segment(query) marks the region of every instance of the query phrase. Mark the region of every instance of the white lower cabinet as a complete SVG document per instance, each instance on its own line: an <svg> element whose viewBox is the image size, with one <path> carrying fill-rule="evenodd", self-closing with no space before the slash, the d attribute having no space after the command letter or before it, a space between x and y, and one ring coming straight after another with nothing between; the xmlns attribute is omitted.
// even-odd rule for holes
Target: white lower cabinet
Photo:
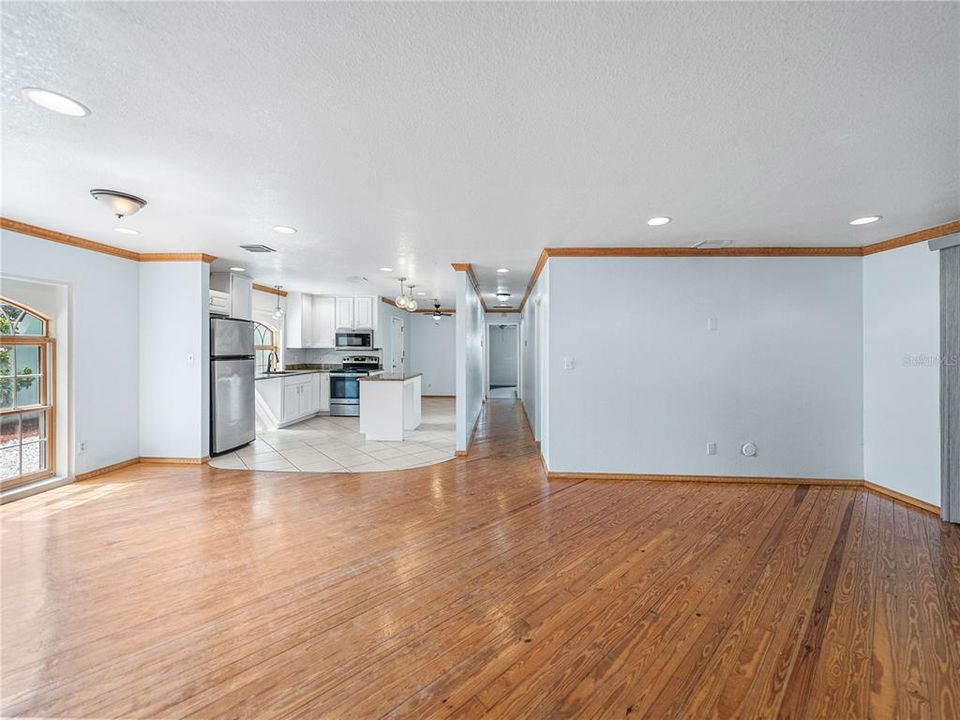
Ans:
<svg viewBox="0 0 960 720"><path fill-rule="evenodd" d="M320 390L319 373L310 373L312 374L288 376L283 378L283 386L281 422L285 424L316 414L320 409Z"/></svg>
<svg viewBox="0 0 960 720"><path fill-rule="evenodd" d="M330 412L330 373L312 372L300 375L279 376L258 380L256 384L258 423L270 428L283 427L303 420L320 412Z"/></svg>
<svg viewBox="0 0 960 720"><path fill-rule="evenodd" d="M321 373L317 375L319 386L319 412L330 412L330 377L329 373Z"/></svg>

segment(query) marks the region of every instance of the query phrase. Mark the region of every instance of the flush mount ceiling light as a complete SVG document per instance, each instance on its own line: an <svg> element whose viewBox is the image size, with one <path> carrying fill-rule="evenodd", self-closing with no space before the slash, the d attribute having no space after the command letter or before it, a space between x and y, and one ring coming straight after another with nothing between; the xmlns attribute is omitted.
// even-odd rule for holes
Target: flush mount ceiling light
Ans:
<svg viewBox="0 0 960 720"><path fill-rule="evenodd" d="M122 227L115 228L115 232L127 235L138 235L141 233L134 229Z"/></svg>
<svg viewBox="0 0 960 720"><path fill-rule="evenodd" d="M94 189L89 192L95 200L102 202L108 206L117 218L121 218L135 214L147 204L147 201L139 197L124 192L102 189Z"/></svg>
<svg viewBox="0 0 960 720"><path fill-rule="evenodd" d="M501 303L507 302L511 296L510 293L503 291L495 293L497 298Z"/></svg>
<svg viewBox="0 0 960 720"><path fill-rule="evenodd" d="M230 267L229 269L233 272L245 272L245 268L239 267Z"/></svg>
<svg viewBox="0 0 960 720"><path fill-rule="evenodd" d="M273 313L273 317L278 320L282 318L284 314L284 310L280 307L281 285L275 285L276 293L276 308Z"/></svg>
<svg viewBox="0 0 960 720"><path fill-rule="evenodd" d="M21 90L25 97L39 106L57 113L72 117L83 117L90 114L90 110L85 106L69 97L52 91L33 87L26 87Z"/></svg>
<svg viewBox="0 0 960 720"><path fill-rule="evenodd" d="M379 268L381 272L392 272L393 270L393 268L389 267L382 267L380 268Z"/></svg>
<svg viewBox="0 0 960 720"><path fill-rule="evenodd" d="M282 234L293 234L297 232L297 229L289 226L274 226L273 229L276 232Z"/></svg>
<svg viewBox="0 0 960 720"><path fill-rule="evenodd" d="M498 268L496 272L502 274L510 272L509 271L509 269L507 268Z"/></svg>
<svg viewBox="0 0 960 720"><path fill-rule="evenodd" d="M863 216L850 221L849 225L857 226L869 224L876 222L882 219L882 216Z"/></svg>
<svg viewBox="0 0 960 720"><path fill-rule="evenodd" d="M649 219L646 223L650 226L660 226L665 225L671 222L672 218L665 216L657 216Z"/></svg>
<svg viewBox="0 0 960 720"><path fill-rule="evenodd" d="M422 291L417 291L416 295L419 296L426 296L427 294L426 292Z"/></svg>

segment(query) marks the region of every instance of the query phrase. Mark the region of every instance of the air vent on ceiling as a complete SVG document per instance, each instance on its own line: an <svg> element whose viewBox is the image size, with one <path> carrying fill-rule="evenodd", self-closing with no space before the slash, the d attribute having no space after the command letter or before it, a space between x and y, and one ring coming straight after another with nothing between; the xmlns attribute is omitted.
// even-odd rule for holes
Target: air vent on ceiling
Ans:
<svg viewBox="0 0 960 720"><path fill-rule="evenodd" d="M249 252L256 253L267 253L276 252L276 250L265 245L261 244L254 244L252 245L241 245L240 247L245 250Z"/></svg>
<svg viewBox="0 0 960 720"><path fill-rule="evenodd" d="M365 283L369 282L368 278L363 276L349 276L345 279L350 283L357 284Z"/></svg>

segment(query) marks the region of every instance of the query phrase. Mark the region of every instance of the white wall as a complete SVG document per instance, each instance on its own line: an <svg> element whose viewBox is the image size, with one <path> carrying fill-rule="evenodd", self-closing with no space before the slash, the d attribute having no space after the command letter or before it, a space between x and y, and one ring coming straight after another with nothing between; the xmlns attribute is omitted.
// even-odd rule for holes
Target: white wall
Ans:
<svg viewBox="0 0 960 720"><path fill-rule="evenodd" d="M484 374L484 312L479 298L464 271L457 271L457 296L455 320L456 328L456 450L461 451L467 450L474 427L482 409Z"/></svg>
<svg viewBox="0 0 960 720"><path fill-rule="evenodd" d="M68 474L82 473L139 456L139 349L139 263L0 229L0 270L7 276L61 284L67 288L71 316L70 327L72 398L70 411L71 467L57 471ZM80 443L85 443L86 451L80 451Z"/></svg>
<svg viewBox="0 0 960 720"><path fill-rule="evenodd" d="M550 471L842 478L863 478L862 431L863 394L862 376L861 260L855 258L555 258L549 260L549 349L547 410L549 446L543 450ZM758 455L750 459L738 453L742 442L756 443ZM707 456L707 442L717 442L718 454ZM717 318L717 331L708 330L708 318ZM564 358L573 362L573 369L564 369Z"/></svg>
<svg viewBox="0 0 960 720"><path fill-rule="evenodd" d="M208 322L209 266L201 262L139 262L140 355L140 455L146 457L203 457L209 455L209 331Z"/></svg>
<svg viewBox="0 0 960 720"><path fill-rule="evenodd" d="M926 242L866 256L863 260L864 470L866 480L934 504L940 504L940 384L939 253L929 251Z"/></svg>
<svg viewBox="0 0 960 720"><path fill-rule="evenodd" d="M550 271L549 261L540 274L535 285L525 303L521 315L521 384L520 391L524 409L531 426L535 439L541 442L541 455L549 442L548 433L544 431L547 421L543 408L548 402L547 394L543 391L549 384L548 352L549 338L549 281Z"/></svg>
<svg viewBox="0 0 960 720"><path fill-rule="evenodd" d="M516 386L518 382L518 353L517 348L518 328L516 324L488 324L489 384L493 386Z"/></svg>
<svg viewBox="0 0 960 720"><path fill-rule="evenodd" d="M439 395L454 396L456 392L456 316L442 317L437 325L431 315L419 313L408 314L406 328L408 351L407 371L423 373L422 384L422 394L427 395Z"/></svg>

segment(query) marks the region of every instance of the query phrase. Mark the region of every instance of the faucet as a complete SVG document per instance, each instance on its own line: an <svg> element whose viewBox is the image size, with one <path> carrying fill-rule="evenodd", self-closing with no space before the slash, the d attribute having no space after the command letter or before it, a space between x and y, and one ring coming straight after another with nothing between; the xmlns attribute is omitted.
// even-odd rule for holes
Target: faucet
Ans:
<svg viewBox="0 0 960 720"><path fill-rule="evenodd" d="M267 365L267 373L274 373L279 371L279 357L277 351L271 350L268 356Z"/></svg>

